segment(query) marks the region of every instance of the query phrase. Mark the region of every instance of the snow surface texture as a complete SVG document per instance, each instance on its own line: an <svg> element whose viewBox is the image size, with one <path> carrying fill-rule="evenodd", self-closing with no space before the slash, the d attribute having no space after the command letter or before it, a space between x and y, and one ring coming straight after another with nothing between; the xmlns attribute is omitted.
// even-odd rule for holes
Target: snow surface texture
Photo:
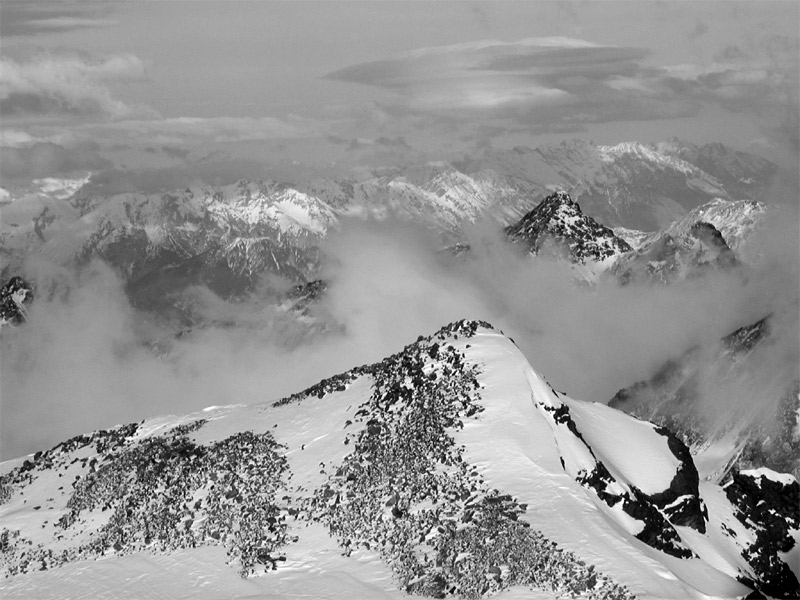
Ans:
<svg viewBox="0 0 800 600"><path fill-rule="evenodd" d="M433 597L548 597L572 594L600 598L740 597L757 588L788 597L798 588L783 560L794 548L788 532L799 525L788 495L798 487L793 478L764 471L743 476L735 488L701 484L687 449L666 431L603 406L571 399L555 391L534 371L511 340L484 323L461 320L379 362L352 370L271 405L211 407L197 414L156 419L74 438L48 451L3 464L0 497L2 567L8 576L0 585L4 598L158 597L399 598L406 592ZM769 487L769 501L755 524L748 519L747 506L764 504L757 494ZM783 523L781 543L773 544L763 535L773 520Z"/></svg>

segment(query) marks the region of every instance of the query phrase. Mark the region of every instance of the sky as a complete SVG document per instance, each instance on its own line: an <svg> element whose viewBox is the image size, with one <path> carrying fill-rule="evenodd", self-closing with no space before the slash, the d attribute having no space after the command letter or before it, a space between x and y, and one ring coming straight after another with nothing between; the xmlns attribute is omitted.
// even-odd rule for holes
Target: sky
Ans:
<svg viewBox="0 0 800 600"><path fill-rule="evenodd" d="M295 180L310 176L348 174L361 168L451 158L486 147L534 146L579 136L600 143L662 140L675 136L695 142L721 141L796 169L798 158L798 43L800 4L790 1L612 2L261 2L257 1L49 2L3 0L0 11L0 182L8 189L36 178L81 176L87 173L140 174L132 180L172 189L197 180L218 185L244 177Z"/></svg>

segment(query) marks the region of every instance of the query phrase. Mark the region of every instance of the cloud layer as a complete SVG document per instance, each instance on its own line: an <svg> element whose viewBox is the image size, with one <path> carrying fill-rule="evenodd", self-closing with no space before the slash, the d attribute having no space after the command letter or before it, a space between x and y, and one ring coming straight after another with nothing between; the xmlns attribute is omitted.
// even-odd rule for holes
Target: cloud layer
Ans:
<svg viewBox="0 0 800 600"><path fill-rule="evenodd" d="M6 58L0 59L0 111L6 116L19 116L49 114L66 114L117 119L136 115L142 111L114 97L109 87L111 84L138 81L146 79L146 70L143 61L131 54L119 54L96 58L80 53L67 54L62 53L38 55L21 60Z"/></svg>
<svg viewBox="0 0 800 600"><path fill-rule="evenodd" d="M592 289L574 284L570 269L556 262L527 259L505 244L493 226L471 232L474 256L466 261L438 252L440 240L428 231L400 222L347 222L326 241L328 293L312 310L329 331L321 336L259 296L248 301L226 302L202 287L190 291L194 310L210 323L178 337L167 335L158 321L131 308L121 280L100 263L75 273L34 262L27 265L40 290L24 327L2 329L2 453L5 458L45 448L78 433L160 414L184 413L212 405L269 401L300 390L323 378L384 357L449 322L463 318L486 319L515 339L534 367L558 389L581 399L605 402L620 388L650 376L662 363L698 343L708 343L771 312L781 316L781 364L795 366L782 373L797 376L798 352L796 220L783 219L766 239L764 267L743 277L721 274L668 287L619 287L611 283ZM745 380L726 400L729 406L751 404L761 379Z"/></svg>
<svg viewBox="0 0 800 600"><path fill-rule="evenodd" d="M481 118L485 126L505 120L533 131L579 131L590 124L624 121L670 119L697 115L704 106L717 106L733 112L749 112L774 126L793 125L785 122L786 115L798 115L798 40L775 35L755 47L729 47L720 52L717 62L710 64L656 65L647 49L596 44L572 38L530 38L511 43L492 40L422 49L382 60L356 64L329 74L330 79L382 88L395 94L385 108L395 115L426 114L466 123Z"/></svg>
<svg viewBox="0 0 800 600"><path fill-rule="evenodd" d="M29 179L111 168L114 164L109 160L104 158L97 143L87 142L72 145L68 148L52 142L36 142L31 144L18 147L6 147L0 146L0 175L4 180L13 179Z"/></svg>
<svg viewBox="0 0 800 600"><path fill-rule="evenodd" d="M113 25L117 22L107 17L108 7L100 3L81 4L69 2L52 3L48 4L35 2L18 2L10 1L3 4L1 13L0 26L0 35L12 37L65 32L90 28L101 28Z"/></svg>

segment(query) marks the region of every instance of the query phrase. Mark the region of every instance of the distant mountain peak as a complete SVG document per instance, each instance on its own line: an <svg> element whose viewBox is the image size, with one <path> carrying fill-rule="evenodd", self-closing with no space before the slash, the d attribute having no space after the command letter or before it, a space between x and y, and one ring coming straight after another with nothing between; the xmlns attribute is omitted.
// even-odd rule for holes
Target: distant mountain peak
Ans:
<svg viewBox="0 0 800 600"><path fill-rule="evenodd" d="M740 264L736 255L718 228L710 222L702 219L690 219L686 218L678 221L668 228L643 239L637 249L627 253L619 258L610 269L623 284L635 281L651 281L665 284L678 279L700 276L707 270L730 269ZM689 215L698 216L694 212Z"/></svg>
<svg viewBox="0 0 800 600"><path fill-rule="evenodd" d="M601 261L631 250L627 242L617 236L609 229L582 212L578 203L565 191L559 190L546 197L517 223L506 229L507 236L513 241L527 244L531 253L538 254L549 240L563 247L574 262L583 264L586 260Z"/></svg>

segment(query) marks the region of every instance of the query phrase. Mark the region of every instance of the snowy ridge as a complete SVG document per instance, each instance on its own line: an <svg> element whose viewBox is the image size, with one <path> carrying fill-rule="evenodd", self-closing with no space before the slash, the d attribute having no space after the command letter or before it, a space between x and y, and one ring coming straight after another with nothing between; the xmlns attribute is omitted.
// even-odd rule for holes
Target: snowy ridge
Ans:
<svg viewBox="0 0 800 600"><path fill-rule="evenodd" d="M392 596L391 588L431 597L477 597L488 594L573 594L593 598L678 598L701 594L734 598L759 588L786 597L797 590L779 556L791 546L759 544L759 530L738 513L735 502L757 502L760 489L698 486L696 470L686 448L667 432L606 407L570 399L552 388L533 370L511 340L485 323L461 320L377 363L356 368L273 404L214 407L187 417L158 418L69 440L48 451L3 464L0 478L1 564L9 577L0 584L4 597L79 597L89 584L98 595L117 579L81 581L72 565L84 565L88 572L105 573L106 565L146 570L147 579L130 579L124 594L140 592L167 576L162 565L178 562L193 570L214 556L231 564L228 572L250 578L250 592L268 597L302 597L304 585L291 582L314 581L309 565L327 564L350 574L320 596L371 589L373 597ZM769 478L776 491L798 485L792 478ZM780 519L787 508L772 502L773 515ZM216 546L227 550L227 557L208 552ZM236 579L214 566L221 578ZM330 562L326 553L342 557Z"/></svg>
<svg viewBox="0 0 800 600"><path fill-rule="evenodd" d="M675 157L663 154L656 149L637 142L623 142L613 146L607 146L601 145L596 148L601 160L607 163L612 163L622 157L627 155L631 155L636 158L640 158L657 165L663 166L674 169L687 175L696 176L700 170L685 161Z"/></svg>
<svg viewBox="0 0 800 600"><path fill-rule="evenodd" d="M366 215L381 218L391 214L421 222L450 233L458 232L464 223L473 223L484 217L494 218L504 225L518 218L532 207L524 191L492 171L465 173L446 163L429 163L423 166L380 175L362 180L345 179L330 181L318 180L300 187L343 214Z"/></svg>

